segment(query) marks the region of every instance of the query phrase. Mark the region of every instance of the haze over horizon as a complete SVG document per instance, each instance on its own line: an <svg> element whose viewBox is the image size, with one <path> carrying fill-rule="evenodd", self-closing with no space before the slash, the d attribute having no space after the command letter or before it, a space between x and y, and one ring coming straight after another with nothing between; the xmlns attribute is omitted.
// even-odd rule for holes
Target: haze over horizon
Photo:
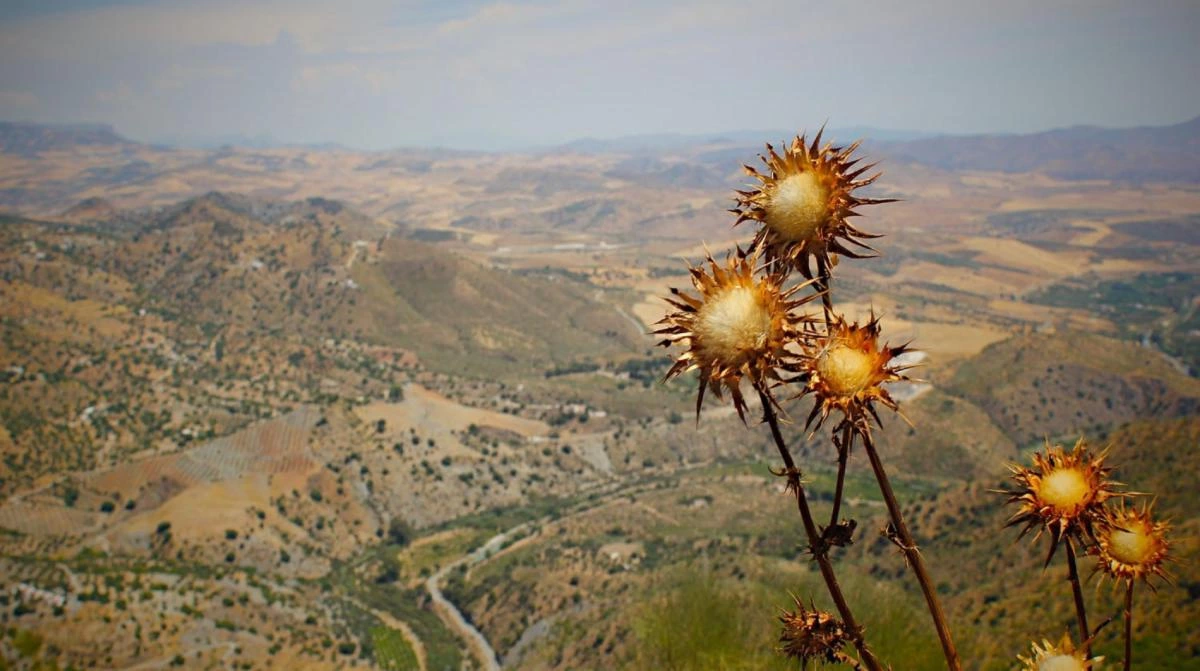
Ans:
<svg viewBox="0 0 1200 671"><path fill-rule="evenodd" d="M64 123L102 121L135 140L186 144L262 136L280 143L336 143L363 150L423 145L488 150L554 145L579 139L665 133L696 134L758 129L864 126L938 133L1030 132L1081 124L1116 127L1177 124L1200 114L1200 90L1186 82L1200 67L1200 5L1180 1L1016 2L1000 6L939 0L911 8L871 1L836 7L807 2L691 3L566 0L538 2L388 2L365 0L337 6L322 2L234 1L52 0L7 3L0 10L0 119Z"/></svg>

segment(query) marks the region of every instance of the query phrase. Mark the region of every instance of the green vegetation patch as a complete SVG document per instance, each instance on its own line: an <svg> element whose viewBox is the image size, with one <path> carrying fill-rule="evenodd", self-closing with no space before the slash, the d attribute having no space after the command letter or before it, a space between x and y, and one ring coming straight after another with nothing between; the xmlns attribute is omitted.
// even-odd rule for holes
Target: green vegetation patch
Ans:
<svg viewBox="0 0 1200 671"><path fill-rule="evenodd" d="M1119 223L1112 225L1113 229L1121 233L1137 237L1150 242L1157 242L1180 243L1194 245L1200 245L1200 215L1192 214L1172 219L1149 220Z"/></svg>
<svg viewBox="0 0 1200 671"><path fill-rule="evenodd" d="M411 232L408 237L412 239L424 242L442 242L459 239L458 234L453 231L441 229L419 228Z"/></svg>
<svg viewBox="0 0 1200 671"><path fill-rule="evenodd" d="M40 634L29 630L22 629L17 631L13 638L12 645L23 658L32 658L38 653L42 646L44 639Z"/></svg>
<svg viewBox="0 0 1200 671"><path fill-rule="evenodd" d="M376 598L364 599L373 606L389 612L409 625L415 634L422 642L426 650L428 667L432 669L458 669L462 663L462 642L443 623L435 613L420 604L425 604L425 595L422 589L404 591L381 588L370 592Z"/></svg>
<svg viewBox="0 0 1200 671"><path fill-rule="evenodd" d="M1030 296L1028 301L1040 304L1098 312L1113 322L1125 338L1156 346L1168 354L1181 360L1193 376L1200 370L1200 314L1196 299L1200 292L1200 274L1170 272L1166 273L1140 273L1136 277L1119 280L1089 281L1070 280L1050 286Z"/></svg>
<svg viewBox="0 0 1200 671"><path fill-rule="evenodd" d="M1073 220L1097 220L1124 213L1118 210L1096 209L1036 209L994 213L987 217L988 224L1001 232L1016 236L1029 236L1054 230L1077 229L1068 223Z"/></svg>
<svg viewBox="0 0 1200 671"><path fill-rule="evenodd" d="M637 613L634 626L636 637L632 669L722 670L795 669L797 664L776 652L780 627L777 617L783 608L794 609L795 605L787 590L757 580L740 582L707 569L685 566L669 570ZM862 580L845 571L848 598L861 605L856 614L862 618L872 647L881 658L909 669L934 669L942 665L938 644L912 596L894 588ZM788 577L788 588L796 594L824 596L825 587L813 573L794 571ZM827 610L832 607L817 600L816 606ZM846 653L854 654L853 648L847 646Z"/></svg>
<svg viewBox="0 0 1200 671"><path fill-rule="evenodd" d="M376 661L382 669L389 671L411 671L419 668L419 663L415 652L402 632L386 627L380 626L372 628L370 632L374 646L374 652Z"/></svg>

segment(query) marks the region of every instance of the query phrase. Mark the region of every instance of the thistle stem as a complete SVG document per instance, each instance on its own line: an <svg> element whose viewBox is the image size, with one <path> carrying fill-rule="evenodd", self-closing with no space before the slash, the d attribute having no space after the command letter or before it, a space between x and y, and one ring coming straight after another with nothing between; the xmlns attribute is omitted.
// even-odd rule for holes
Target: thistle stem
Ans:
<svg viewBox="0 0 1200 671"><path fill-rule="evenodd" d="M800 478L799 472L783 438L771 399L763 389L758 389L764 416L784 464L789 486L795 491L798 508L800 512L813 556L818 565L826 586L843 622L851 633L851 639L863 663L872 671L883 671L883 667L866 645L861 628L857 623L840 587L828 556L828 548L818 532Z"/></svg>
<svg viewBox="0 0 1200 671"><path fill-rule="evenodd" d="M922 557L903 519L899 505L873 441L869 430L864 430L860 434L890 515L893 531L900 546L920 585L942 646L948 669L952 671L961 671L961 664L942 607L938 598L931 578L926 568Z"/></svg>
<svg viewBox="0 0 1200 671"><path fill-rule="evenodd" d="M817 259L817 276L815 285L820 294L824 310L824 318L827 325L832 321L833 307L831 292L831 275L829 266L819 257Z"/></svg>
<svg viewBox="0 0 1200 671"><path fill-rule="evenodd" d="M1066 554L1068 565L1068 578L1072 586L1080 638L1084 649L1085 657L1091 658L1091 643L1090 638L1091 634L1087 623L1086 612L1081 585L1079 578L1077 567L1076 555L1072 540L1069 535L1066 539Z"/></svg>
<svg viewBox="0 0 1200 671"><path fill-rule="evenodd" d="M838 451L838 468L830 522L831 528L838 524L843 495L846 470L852 437L851 425L847 422L843 428L841 442L837 445Z"/></svg>
<svg viewBox="0 0 1200 671"><path fill-rule="evenodd" d="M856 659L839 651L837 654L838 661L850 667L854 671L862 671L864 666Z"/></svg>
<svg viewBox="0 0 1200 671"><path fill-rule="evenodd" d="M1124 671L1130 671L1131 667L1132 653L1132 609L1134 585L1133 580L1129 579L1127 582L1127 588L1125 597L1124 614L1124 642L1125 646L1124 663Z"/></svg>

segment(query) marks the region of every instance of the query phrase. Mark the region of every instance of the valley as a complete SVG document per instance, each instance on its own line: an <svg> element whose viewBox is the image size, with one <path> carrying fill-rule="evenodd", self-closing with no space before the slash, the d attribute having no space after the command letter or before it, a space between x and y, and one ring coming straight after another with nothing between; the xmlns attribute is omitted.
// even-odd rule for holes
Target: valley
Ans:
<svg viewBox="0 0 1200 671"><path fill-rule="evenodd" d="M653 149L571 148L503 154L417 150L378 152L301 148L195 150L143 145L117 138L82 143L47 132L36 142L9 140L0 156L0 428L0 658L20 669L53 661L63 668L565 669L790 668L774 651L777 613L796 595L826 601L781 480L769 474L779 458L753 406L745 428L729 406L709 397L697 418L692 378L660 382L671 361L648 332L663 315L668 287L688 287L687 265L747 243L754 232L727 211L758 148L718 138ZM1200 620L1200 513L1193 495L1200 466L1200 184L1145 166L1145 175L1062 163L980 163L974 144L878 143L884 174L869 194L901 201L863 209L862 228L883 235L876 260L841 259L833 289L851 319L881 315L885 338L921 352L916 383L892 389L911 425L886 415L878 441L973 669L1008 669L1030 639L1057 638L1071 622L1070 604L1038 601L1062 581L1037 549L1002 528L1005 466L1047 441L1108 443L1122 483L1157 494L1176 534L1174 581L1143 602L1141 658L1148 668L1200 669L1200 639L1185 623ZM858 536L836 556L852 599L866 604L873 646L912 669L939 669L936 642L899 554L878 532L887 520L864 456L854 453L846 485ZM837 461L828 437L803 432L810 401L787 400L787 431L820 515L828 515ZM1115 624L1096 640L1103 654L1120 658ZM1100 587L1105 616L1119 607L1114 591Z"/></svg>

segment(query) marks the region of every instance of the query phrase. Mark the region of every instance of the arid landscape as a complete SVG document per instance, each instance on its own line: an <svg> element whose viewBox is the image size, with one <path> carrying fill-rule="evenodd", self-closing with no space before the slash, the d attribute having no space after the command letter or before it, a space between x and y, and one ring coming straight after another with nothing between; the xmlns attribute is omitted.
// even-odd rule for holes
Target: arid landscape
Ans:
<svg viewBox="0 0 1200 671"><path fill-rule="evenodd" d="M192 149L136 143L103 126L0 125L0 668L201 669L796 669L773 649L790 592L822 602L825 594L780 479L770 475L779 460L754 402L745 428L730 405L709 397L696 420L694 380L661 381L672 359L649 332L665 312L668 287L688 287L688 264L749 242L754 232L728 211L765 142L786 141L785 133L631 138L504 153L417 149L372 152L326 147ZM915 381L891 387L908 422L887 416L877 437L970 669L1009 670L1031 640L1058 639L1074 619L1058 568L1042 569L1044 547L1017 541L1002 505L1007 466L1049 441L1072 444L1081 434L1103 447L1129 490L1153 492L1172 527L1173 580L1139 594L1137 668L1200 670L1200 217L1200 118L1176 126L877 141L868 135L861 150L884 174L867 192L900 202L865 209L855 225L881 235L879 259L841 261L835 283L848 317L879 315L888 342L912 342ZM856 542L834 552L876 648L899 669L942 669L940 652L902 558L880 532L888 520L864 457L854 454L846 485ZM836 452L823 434L805 440L810 401L782 399L793 447L821 516L833 497ZM1120 594L1094 575L1086 587L1102 618L1120 613ZM1120 660L1121 634L1115 621L1095 639L1099 653Z"/></svg>

